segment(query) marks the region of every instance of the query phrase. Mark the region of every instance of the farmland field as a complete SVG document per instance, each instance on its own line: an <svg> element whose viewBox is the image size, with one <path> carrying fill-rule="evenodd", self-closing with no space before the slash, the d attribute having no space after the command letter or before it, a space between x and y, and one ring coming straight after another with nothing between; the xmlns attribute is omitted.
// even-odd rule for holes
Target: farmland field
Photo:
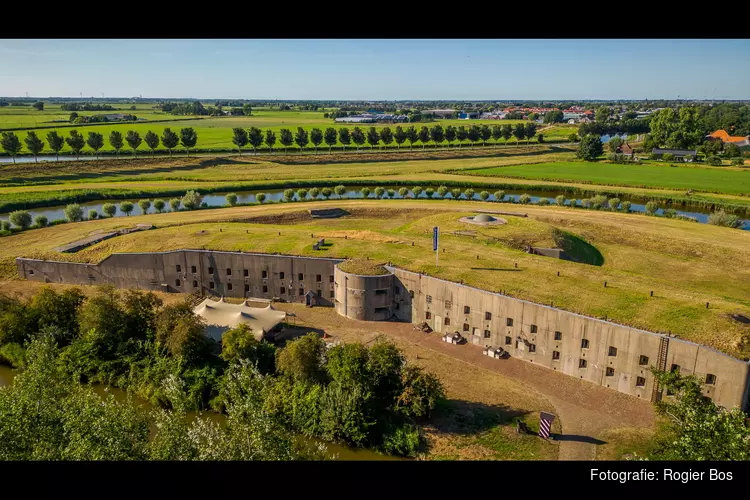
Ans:
<svg viewBox="0 0 750 500"><path fill-rule="evenodd" d="M0 129L25 127L29 129L45 127L37 132L43 139L50 130L56 130L65 137L74 129L86 136L88 132L96 132L105 135L105 146L102 151L112 151L106 138L113 129L119 131L124 135L130 130L138 131L142 136L150 130L160 135L166 127L176 131L184 127L193 127L199 136L196 150L207 149L233 149L232 138L232 128L246 128L255 127L274 130L277 136L276 150L280 150L284 147L278 142L279 131L285 127L295 132L299 126L308 131L316 127L322 130L329 127L353 129L356 125L365 130L370 127L382 128L387 126L394 130L397 124L339 124L328 118L323 118L323 112L303 111L254 110L252 116L198 117L190 116L176 116L151 109L151 105L138 105L139 109L131 111L128 105L114 105L119 111L79 112L80 115L116 113L131 113L150 121L115 124L89 124L49 123L53 120L67 120L70 112L63 112L51 105L40 113L30 107L0 107ZM414 126L418 129L424 126L430 127L438 124L444 127L449 125L460 126L506 124L515 124L521 122L517 120L439 120L434 122L402 123L402 127ZM548 140L563 140L576 128L560 124L542 132ZM16 134L22 139L27 135L25 130L16 130ZM507 142L501 139L498 144L516 144L516 140L512 138ZM171 123L148 123L152 120L171 120ZM61 153L69 153L71 149L66 145ZM139 149L145 152L148 148L143 143ZM297 150L298 146L294 145L289 150ZM313 145L309 144L307 149L313 150ZM24 147L21 153L28 153ZM366 143L362 148L369 149ZM323 142L321 149L327 147ZM403 147L409 147L407 141ZM86 147L85 152L92 153ZM429 140L428 145L434 144Z"/></svg>
<svg viewBox="0 0 750 500"><path fill-rule="evenodd" d="M682 166L674 167L658 164L627 165L604 163L570 162L555 162L485 168L461 173L482 176L493 176L511 178L537 179L548 181L585 182L593 184L675 189L690 189L707 192L741 194L750 194L750 169L727 167Z"/></svg>

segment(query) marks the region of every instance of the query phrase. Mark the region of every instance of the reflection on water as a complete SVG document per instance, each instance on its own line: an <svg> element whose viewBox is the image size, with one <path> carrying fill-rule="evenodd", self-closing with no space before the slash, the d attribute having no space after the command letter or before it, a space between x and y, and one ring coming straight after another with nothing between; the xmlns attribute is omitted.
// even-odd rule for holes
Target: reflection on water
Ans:
<svg viewBox="0 0 750 500"><path fill-rule="evenodd" d="M382 461L403 460L398 457L383 455L369 449L353 448L344 445L333 443L326 443L318 439L298 435L297 440L303 447L317 447L321 444L327 448L326 455L335 456L338 460L353 461ZM116 400L121 401L127 397L127 393L121 389L113 387L107 387L100 385L93 385L94 391L101 396L112 394ZM219 424L224 424L227 418L222 414L210 411L204 412L188 412L188 419L192 420L199 416L206 418ZM6 366L0 365L0 388L11 384L15 375L16 371ZM141 398L133 397L134 402L144 410L149 410L154 407L151 403Z"/></svg>

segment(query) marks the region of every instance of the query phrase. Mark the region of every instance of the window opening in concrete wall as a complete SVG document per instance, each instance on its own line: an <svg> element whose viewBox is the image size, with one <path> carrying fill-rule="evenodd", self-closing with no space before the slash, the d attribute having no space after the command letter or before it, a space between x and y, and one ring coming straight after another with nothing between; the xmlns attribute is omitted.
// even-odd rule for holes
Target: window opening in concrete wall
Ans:
<svg viewBox="0 0 750 500"><path fill-rule="evenodd" d="M448 309L452 308L452 302L447 300L443 302L446 309Z"/></svg>
<svg viewBox="0 0 750 500"><path fill-rule="evenodd" d="M322 280L322 275L316 275L316 282L321 282Z"/></svg>
<svg viewBox="0 0 750 500"><path fill-rule="evenodd" d="M376 291L375 289L375 294L378 295L386 295L387 293L387 289L377 289Z"/></svg>
<svg viewBox="0 0 750 500"><path fill-rule="evenodd" d="M263 285L262 288L262 292L264 293L268 293L268 287L267 285Z"/></svg>
<svg viewBox="0 0 750 500"><path fill-rule="evenodd" d="M332 290L330 290L330 297L333 298L334 298L335 294L336 293ZM398 304L397 305L398 307Z"/></svg>
<svg viewBox="0 0 750 500"><path fill-rule="evenodd" d="M267 279L268 277L268 272L267 270L263 270L262 273L262 279Z"/></svg>
<svg viewBox="0 0 750 500"><path fill-rule="evenodd" d="M193 280L192 285L193 283L193 287L198 287L198 282L195 280Z"/></svg>
<svg viewBox="0 0 750 500"><path fill-rule="evenodd" d="M450 318L446 317L444 320L444 325L449 326L450 324Z"/></svg>
<svg viewBox="0 0 750 500"><path fill-rule="evenodd" d="M554 340L558 341L561 340L562 336L562 333L559 331L555 331L554 336Z"/></svg>
<svg viewBox="0 0 750 500"><path fill-rule="evenodd" d="M334 283L334 275L329 275L329 283Z"/></svg>
<svg viewBox="0 0 750 500"><path fill-rule="evenodd" d="M579 359L579 368L586 368L587 366L587 360L583 359Z"/></svg>
<svg viewBox="0 0 750 500"><path fill-rule="evenodd" d="M529 344L529 352L535 352L536 348L536 345L534 344Z"/></svg>
<svg viewBox="0 0 750 500"><path fill-rule="evenodd" d="M489 330L484 330L484 338L491 338L491 331Z"/></svg>
<svg viewBox="0 0 750 500"><path fill-rule="evenodd" d="M410 298L414 298L414 291L410 290L409 292Z"/></svg>
<svg viewBox="0 0 750 500"><path fill-rule="evenodd" d="M181 281L180 279L176 279L175 281L175 285L179 287L180 285L181 287Z"/></svg>
<svg viewBox="0 0 750 500"><path fill-rule="evenodd" d="M425 314L425 318L427 319L431 319L431 312L429 311L428 310Z"/></svg>
<svg viewBox="0 0 750 500"><path fill-rule="evenodd" d="M249 271L248 269L244 269L243 272L243 276L245 277L249 277Z"/></svg>
<svg viewBox="0 0 750 500"><path fill-rule="evenodd" d="M280 272L279 274L279 278L282 279L286 278L285 277L285 273L284 272Z"/></svg>
<svg viewBox="0 0 750 500"><path fill-rule="evenodd" d="M581 342L581 348L588 348L589 346L589 340L587 339L582 339Z"/></svg>
<svg viewBox="0 0 750 500"><path fill-rule="evenodd" d="M680 371L680 366L676 364L672 364L671 367L670 371L679 373Z"/></svg>
<svg viewBox="0 0 750 500"><path fill-rule="evenodd" d="M280 287L280 294L282 295L286 294L286 288L284 287Z"/></svg>
<svg viewBox="0 0 750 500"><path fill-rule="evenodd" d="M553 351L552 355L552 359L555 360L559 360L560 358L560 352L558 351Z"/></svg>
<svg viewBox="0 0 750 500"><path fill-rule="evenodd" d="M706 377L706 385L715 385L716 381L716 376L713 374L707 374Z"/></svg>
<svg viewBox="0 0 750 500"><path fill-rule="evenodd" d="M506 326L511 327L513 326L513 319L511 318L506 318Z"/></svg>
<svg viewBox="0 0 750 500"><path fill-rule="evenodd" d="M485 320L490 321L492 318L492 313L490 312L485 312Z"/></svg>
<svg viewBox="0 0 750 500"><path fill-rule="evenodd" d="M179 265L176 265L176 272L179 272L177 273L181 272L181 265L177 264Z"/></svg>
<svg viewBox="0 0 750 500"><path fill-rule="evenodd" d="M506 345L510 345L512 342L512 338L510 336L506 336L505 339L505 343Z"/></svg>
<svg viewBox="0 0 750 500"><path fill-rule="evenodd" d="M428 304L432 302L432 298L431 295L427 295L426 298L426 303L428 303Z"/></svg>
<svg viewBox="0 0 750 500"><path fill-rule="evenodd" d="M232 283L227 283L227 288L230 292L231 291L233 290L233 286Z"/></svg>
<svg viewBox="0 0 750 500"><path fill-rule="evenodd" d="M644 365L648 365L649 360L648 356L642 355L640 355L639 360L639 365L643 366Z"/></svg>
<svg viewBox="0 0 750 500"><path fill-rule="evenodd" d="M303 288L299 288L299 295L302 296L304 295L304 290Z"/></svg>
<svg viewBox="0 0 750 500"><path fill-rule="evenodd" d="M321 289L317 289L317 296L321 297L322 295L322 291Z"/></svg>
<svg viewBox="0 0 750 500"><path fill-rule="evenodd" d="M214 282L210 281L212 282L209 282L209 288L214 290L215 286Z"/></svg>
<svg viewBox="0 0 750 500"><path fill-rule="evenodd" d="M646 380L644 377L638 376L636 378L636 387L644 387L645 385Z"/></svg>
<svg viewBox="0 0 750 500"><path fill-rule="evenodd" d="M197 272L197 267L195 266L191 266L191 273L196 274Z"/></svg>
<svg viewBox="0 0 750 500"><path fill-rule="evenodd" d="M209 267L208 269L208 273L210 274L214 274L214 270L213 267Z"/></svg>
<svg viewBox="0 0 750 500"><path fill-rule="evenodd" d="M615 371L613 367L607 367L606 370L606 376L614 376Z"/></svg>
<svg viewBox="0 0 750 500"><path fill-rule="evenodd" d="M249 284L245 284L245 292L249 292L250 290L250 286Z"/></svg>
<svg viewBox="0 0 750 500"><path fill-rule="evenodd" d="M609 346L608 351L608 356L612 357L616 357L617 355L617 348L613 346Z"/></svg>
<svg viewBox="0 0 750 500"><path fill-rule="evenodd" d="M537 333L537 325L531 324L530 327L530 333Z"/></svg>
<svg viewBox="0 0 750 500"><path fill-rule="evenodd" d="M231 276L232 275L232 271L231 268L226 268L226 274L227 276Z"/></svg>
<svg viewBox="0 0 750 500"><path fill-rule="evenodd" d="M468 306L464 306L464 314L470 314L470 307Z"/></svg>
<svg viewBox="0 0 750 500"><path fill-rule="evenodd" d="M298 280L301 281L305 278L304 277L303 273L298 273Z"/></svg>
<svg viewBox="0 0 750 500"><path fill-rule="evenodd" d="M464 323L463 326L463 330L464 332L468 332L470 329L470 325L468 323Z"/></svg>

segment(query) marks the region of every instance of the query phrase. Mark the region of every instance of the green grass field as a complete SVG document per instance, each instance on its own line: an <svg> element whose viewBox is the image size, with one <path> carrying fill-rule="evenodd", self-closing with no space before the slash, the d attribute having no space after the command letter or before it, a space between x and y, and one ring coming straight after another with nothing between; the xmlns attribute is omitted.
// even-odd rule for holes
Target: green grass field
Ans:
<svg viewBox="0 0 750 500"><path fill-rule="evenodd" d="M549 181L584 182L593 184L674 189L689 189L717 193L726 193L750 195L750 169L726 167L681 166L675 167L653 163L638 165L628 165L604 163L574 162L556 162L486 168L462 173L480 176L498 176L496 177L535 179Z"/></svg>
<svg viewBox="0 0 750 500"><path fill-rule="evenodd" d="M91 131L103 134L105 138L105 146L101 151L112 151L107 139L111 130L118 130L124 135L130 130L138 131L142 136L149 130L161 135L165 128L171 128L174 132L184 127L191 127L196 130L198 137L197 151L203 149L235 148L231 141L232 137L232 128L238 127L247 129L254 126L264 130L269 129L276 131L277 139L275 149L283 151L283 146L278 142L279 132L282 128L287 128L295 132L299 126L308 131L316 127L322 130L329 127L353 129L356 125L365 130L370 127L382 128L388 126L394 129L396 124L340 124L323 117L323 112L299 111L255 110L252 116L203 117L196 121L193 116L176 116L151 109L151 105L137 105L141 108L134 111L128 110L129 106L120 105L125 111L91 112L79 112L83 115L115 113L131 113L149 120L173 120L169 123L151 123L145 122L97 125L80 124L72 127L67 122L55 130L66 137L73 128L85 136ZM30 107L8 107L0 108L0 129L23 127L33 128L54 126L51 120L67 120L69 113L60 111L58 106L51 105L41 113ZM413 125L418 129L424 126L470 126L476 124L516 124L518 120L441 120L434 122L402 124L402 128ZM548 140L563 140L576 128L560 125L542 132ZM506 142L501 139L498 144L516 144L515 137ZM45 129L37 131L42 138L52 129ZM26 134L22 129L15 133L23 140ZM143 143L140 148L143 153L149 149ZM83 150L89 155L93 152L87 147ZM361 148L369 150L370 146L365 143ZM61 152L71 152L67 145ZM297 150L298 146L294 145L288 150ZM307 149L313 150L313 145L309 144ZM324 142L320 147L325 150L326 146ZM462 144L470 145L469 140ZM417 147L422 147L422 143L418 143ZM408 140L403 147L408 147ZM488 143L495 144L491 139ZM431 140L427 145L433 145ZM23 153L28 153L24 147ZM397 146L392 142L391 147Z"/></svg>
<svg viewBox="0 0 750 500"><path fill-rule="evenodd" d="M378 262L390 261L398 266L526 299L654 331L670 331L686 339L706 344L738 356L750 356L750 333L747 326L730 318L730 313L750 314L750 232L654 217L551 207L523 206L529 218L506 217L509 224L478 229L459 222L459 218L480 209L520 211L517 205L493 203L442 201L334 201L203 210L90 221L27 231L3 238L0 253L0 278L17 280L14 259L18 256L96 263L113 252L160 251L182 248L202 248L337 257L368 257ZM590 265L531 255L516 248L518 242L547 247L555 243L555 228L581 239L601 254L601 265ZM131 226L137 223L153 223L158 229L110 239L73 254L59 254L52 249L95 231ZM338 206L354 214L350 217L320 221L306 219L308 208ZM436 268L430 231L436 225L441 227L443 253L440 266ZM333 243L323 251L313 251L310 232ZM456 232L468 230L477 231L473 236ZM296 214L288 218L274 215L286 213Z"/></svg>

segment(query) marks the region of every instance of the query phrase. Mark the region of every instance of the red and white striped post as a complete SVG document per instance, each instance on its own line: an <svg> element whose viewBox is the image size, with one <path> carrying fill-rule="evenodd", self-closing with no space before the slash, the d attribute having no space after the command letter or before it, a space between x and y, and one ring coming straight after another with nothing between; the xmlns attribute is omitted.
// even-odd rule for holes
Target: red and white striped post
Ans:
<svg viewBox="0 0 750 500"><path fill-rule="evenodd" d="M545 412L540 412L540 420L539 431L538 435L545 439L549 439L551 426L555 418L555 415Z"/></svg>

